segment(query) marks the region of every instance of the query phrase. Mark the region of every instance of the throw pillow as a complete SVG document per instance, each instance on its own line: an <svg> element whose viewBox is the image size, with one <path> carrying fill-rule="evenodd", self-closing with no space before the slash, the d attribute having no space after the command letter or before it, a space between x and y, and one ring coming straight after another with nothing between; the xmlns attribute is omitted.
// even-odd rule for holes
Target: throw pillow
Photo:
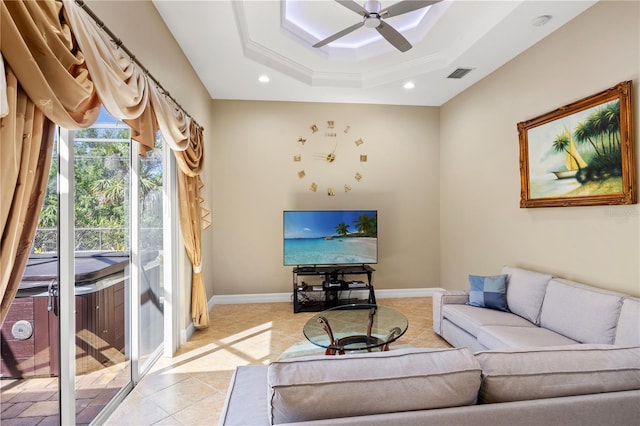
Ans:
<svg viewBox="0 0 640 426"><path fill-rule="evenodd" d="M506 296L506 281L507 275L502 274L493 276L483 276L469 275L470 291L468 305L504 311L508 311Z"/></svg>

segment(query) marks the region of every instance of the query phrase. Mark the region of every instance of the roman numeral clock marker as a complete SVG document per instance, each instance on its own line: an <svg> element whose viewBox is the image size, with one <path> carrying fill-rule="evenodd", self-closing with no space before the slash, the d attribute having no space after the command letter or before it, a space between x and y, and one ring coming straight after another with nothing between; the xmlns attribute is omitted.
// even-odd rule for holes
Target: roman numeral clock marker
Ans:
<svg viewBox="0 0 640 426"><path fill-rule="evenodd" d="M362 167L368 161L368 157L363 151L364 142L362 138L353 138L350 134L351 126L347 125L342 126L334 120L329 120L322 124L312 124L308 127L309 133L297 139L297 151L293 156L293 160L298 167L296 171L297 176L311 192L320 192L325 193L329 196L336 196L337 188L342 188L344 193L350 192L363 178Z"/></svg>

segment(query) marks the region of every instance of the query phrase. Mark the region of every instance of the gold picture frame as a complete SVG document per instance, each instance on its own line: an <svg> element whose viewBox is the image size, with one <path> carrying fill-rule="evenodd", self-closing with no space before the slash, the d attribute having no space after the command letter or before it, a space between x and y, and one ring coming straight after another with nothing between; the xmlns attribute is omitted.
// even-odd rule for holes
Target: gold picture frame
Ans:
<svg viewBox="0 0 640 426"><path fill-rule="evenodd" d="M521 208L602 205L635 204L637 199L635 177L635 164L631 81L626 81L601 92L526 121L517 124L520 146Z"/></svg>

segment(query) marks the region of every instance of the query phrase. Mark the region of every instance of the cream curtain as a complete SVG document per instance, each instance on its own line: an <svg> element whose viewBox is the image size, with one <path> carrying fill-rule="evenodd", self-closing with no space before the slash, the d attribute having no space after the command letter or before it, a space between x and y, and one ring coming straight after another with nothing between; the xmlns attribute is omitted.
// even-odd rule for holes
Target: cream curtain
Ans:
<svg viewBox="0 0 640 426"><path fill-rule="evenodd" d="M83 55L74 48L69 27L60 21L61 2L23 2L2 0L0 14L0 50L5 61L5 89L2 97L6 99L8 108L0 124L0 148L2 152L0 178L0 227L2 234L0 245L1 280L0 285L0 321L3 322L17 290L29 253L44 195L44 189L49 170L53 136L53 122L69 128L87 127L98 117L100 104L84 63Z"/></svg>
<svg viewBox="0 0 640 426"><path fill-rule="evenodd" d="M30 247L42 202L42 193L26 197L18 193L26 188L21 184L11 184L10 171L17 176L33 174L33 152L39 152L37 167L39 172L34 175L34 193L44 184L48 173L48 156L51 149L50 122L72 129L89 127L96 120L102 102L111 115L126 122L132 129L132 138L141 143L141 155L154 148L156 130L160 130L164 140L176 153L181 172L190 179L180 194L181 218L186 249L194 266L192 294L197 294L198 308L191 311L200 312L203 298L205 313L193 314L198 328L205 327L208 321L201 265L201 217L209 212L201 208L203 141L202 130L151 81L146 71L142 70L109 39L80 7L70 0L20 1L2 0L0 27L0 51L8 66L5 74L16 80L16 94L24 89L27 112L29 101L34 108L34 129L21 136L17 126L10 131L19 133L6 136L5 122L20 122L20 111L17 100L14 107L9 95L13 83L6 82L7 88L0 98L0 111L3 111L4 99L8 100L7 116L3 118L2 159L2 280L0 289L2 298L2 321L18 286ZM182 222L197 224L186 233ZM24 217L14 216L18 208L27 213ZM23 261L19 258L21 247L26 247ZM6 212L4 205L9 198L13 200ZM42 149L35 148L39 140L43 140ZM5 158L12 167L5 168Z"/></svg>
<svg viewBox="0 0 640 426"><path fill-rule="evenodd" d="M4 60L0 50L0 119L8 115L9 111L7 95L7 88L6 77L5 73Z"/></svg>
<svg viewBox="0 0 640 426"><path fill-rule="evenodd" d="M75 48L69 26L60 21L61 2L51 1L42 2L28 1L3 1L0 16L0 44L2 55L26 93L32 101L44 114L48 119L61 126L72 129L88 127L98 118L100 102L87 70L83 54Z"/></svg>
<svg viewBox="0 0 640 426"><path fill-rule="evenodd" d="M97 29L93 20L70 0L64 0L66 14L82 52L85 56L88 69L100 97L110 114L125 121L132 129L132 137L141 143L141 154L154 147L155 132L159 129L165 143L174 151L179 166L178 177L179 187L178 191L181 231L186 252L192 264L191 305L192 319L196 328L208 327L208 316L207 299L201 267L201 242L202 216L208 216L208 210L201 207L203 202L201 173L203 168L204 148L202 129L196 125L177 106L170 102L129 57L112 42L108 34Z"/></svg>
<svg viewBox="0 0 640 426"><path fill-rule="evenodd" d="M18 289L22 274L28 258L46 188L50 165L54 126L33 103L19 85L15 76L11 70L7 69L5 94L9 113L0 120L0 136L2 156L0 158L0 223L2 231L2 239L0 243L0 271L1 275L0 288L0 324L2 324Z"/></svg>
<svg viewBox="0 0 640 426"><path fill-rule="evenodd" d="M191 312L192 320L195 328L205 328L209 326L207 301L202 272L201 231L208 224L202 219L209 213L202 207L203 199L201 194L202 184L201 176L204 162L203 139L202 130L192 125L190 134L189 145L186 150L174 153L179 167L178 174L178 191L180 218L180 224L185 248L192 265L192 279Z"/></svg>

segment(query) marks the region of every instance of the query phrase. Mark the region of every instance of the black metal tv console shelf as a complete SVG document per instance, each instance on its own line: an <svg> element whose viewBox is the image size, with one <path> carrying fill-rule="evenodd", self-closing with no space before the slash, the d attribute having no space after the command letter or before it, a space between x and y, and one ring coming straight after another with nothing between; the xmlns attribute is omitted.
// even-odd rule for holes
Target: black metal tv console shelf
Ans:
<svg viewBox="0 0 640 426"><path fill-rule="evenodd" d="M352 303L363 303L376 304L374 289L372 283L372 274L375 270L370 266L365 264L363 265L326 266L302 266L294 267L292 272L293 278L293 307L294 313L301 312L312 312L321 311L338 305ZM306 283L302 277L323 277L322 283L313 285ZM354 291L362 291L367 290L367 299L352 299L351 296ZM356 275L366 275L366 281L351 280ZM320 294L319 298L313 294Z"/></svg>

